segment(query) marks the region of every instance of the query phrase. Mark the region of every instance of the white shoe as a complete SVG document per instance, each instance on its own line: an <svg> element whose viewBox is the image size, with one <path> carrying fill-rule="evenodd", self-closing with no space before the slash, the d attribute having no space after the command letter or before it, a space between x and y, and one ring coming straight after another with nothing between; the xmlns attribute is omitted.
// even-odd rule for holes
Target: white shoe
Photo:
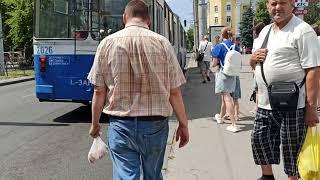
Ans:
<svg viewBox="0 0 320 180"><path fill-rule="evenodd" d="M219 124L220 124L224 123L222 118L221 118L220 114L216 114L214 118L217 122Z"/></svg>
<svg viewBox="0 0 320 180"><path fill-rule="evenodd" d="M240 128L236 125L231 125L227 126L226 130L227 130L234 133L240 131Z"/></svg>

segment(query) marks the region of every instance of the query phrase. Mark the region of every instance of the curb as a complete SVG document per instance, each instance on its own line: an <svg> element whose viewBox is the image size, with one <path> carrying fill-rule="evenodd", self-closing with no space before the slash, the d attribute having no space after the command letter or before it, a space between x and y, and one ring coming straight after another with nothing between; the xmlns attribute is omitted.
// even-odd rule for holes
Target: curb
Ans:
<svg viewBox="0 0 320 180"><path fill-rule="evenodd" d="M3 86L13 84L24 82L34 80L35 77L33 76L29 76L25 77L22 77L10 79L4 80L0 80L0 86Z"/></svg>
<svg viewBox="0 0 320 180"><path fill-rule="evenodd" d="M166 147L164 158L162 169L162 173L164 177L168 169L168 162L172 153L174 146L175 142L174 138L175 139L176 130L177 124L177 120L175 120L169 119L169 132Z"/></svg>
<svg viewBox="0 0 320 180"><path fill-rule="evenodd" d="M178 121L174 115L169 120L169 133L166 148L162 170L163 177L165 178L168 171L168 161L173 158L174 148L176 143L175 139L177 127ZM188 68L186 69L185 76L186 80L187 80L189 73L188 73L190 68L195 67L197 67L197 64L192 57L190 57L188 65ZM173 120L174 119L176 120Z"/></svg>

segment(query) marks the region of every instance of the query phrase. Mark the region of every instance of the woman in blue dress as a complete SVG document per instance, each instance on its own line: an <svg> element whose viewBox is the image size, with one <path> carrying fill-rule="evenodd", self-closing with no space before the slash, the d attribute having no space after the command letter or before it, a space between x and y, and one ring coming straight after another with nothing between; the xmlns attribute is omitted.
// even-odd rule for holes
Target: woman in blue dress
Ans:
<svg viewBox="0 0 320 180"><path fill-rule="evenodd" d="M233 99L230 94L235 92L236 84L236 77L234 76L230 76L226 75L222 72L225 58L226 54L228 51L226 47L221 43L223 43L227 45L229 49L232 48L240 52L240 48L239 47L234 45L233 41L229 39L231 39L233 35L231 29L227 27L223 29L222 28L222 33L223 41L215 47L212 53L214 64L220 64L219 69L216 73L215 92L217 94L221 94L222 101L221 105L220 114L216 114L215 116L215 120L219 123L223 123L224 121L224 117L227 113L229 116L231 121L231 125L227 127L227 130L233 132L237 132L241 129L235 124L237 120L234 115L235 114L234 103Z"/></svg>

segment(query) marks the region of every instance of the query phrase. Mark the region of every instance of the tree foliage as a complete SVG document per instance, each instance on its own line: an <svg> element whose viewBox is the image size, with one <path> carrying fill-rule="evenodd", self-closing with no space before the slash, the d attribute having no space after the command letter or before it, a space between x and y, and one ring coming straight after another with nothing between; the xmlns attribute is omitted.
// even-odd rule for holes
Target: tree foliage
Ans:
<svg viewBox="0 0 320 180"><path fill-rule="evenodd" d="M253 24L253 12L252 8L248 8L244 13L242 19L242 21L240 23L240 34L242 41L242 45L246 46L247 47L252 47L253 41L253 30L252 32Z"/></svg>
<svg viewBox="0 0 320 180"><path fill-rule="evenodd" d="M12 44L10 38L7 37L7 34L9 34L9 28L5 23L5 22L8 18L8 17L7 13L9 9L5 3L4 0L0 0L0 11L2 19L2 36L4 43L4 47L5 51L7 51L11 48L9 48L11 45Z"/></svg>
<svg viewBox="0 0 320 180"><path fill-rule="evenodd" d="M271 23L271 19L268 12L266 4L267 2L267 0L257 0L256 5L256 10L254 20L256 25L257 22L262 22L267 25Z"/></svg>
<svg viewBox="0 0 320 180"><path fill-rule="evenodd" d="M308 13L304 15L304 21L305 21L309 24L313 24L317 22L318 21L320 21L320 2L317 0L310 0L308 4L308 7L306 8L308 11Z"/></svg>
<svg viewBox="0 0 320 180"><path fill-rule="evenodd" d="M6 7L10 9L9 10L6 14L7 14L7 18L5 21L5 23L9 28L10 29L7 36L11 39L13 46L13 48L18 49L23 49L27 46L32 46L33 28L33 0L3 0Z"/></svg>
<svg viewBox="0 0 320 180"><path fill-rule="evenodd" d="M187 48L188 50L192 50L194 45L194 31L192 26L191 25L187 31Z"/></svg>

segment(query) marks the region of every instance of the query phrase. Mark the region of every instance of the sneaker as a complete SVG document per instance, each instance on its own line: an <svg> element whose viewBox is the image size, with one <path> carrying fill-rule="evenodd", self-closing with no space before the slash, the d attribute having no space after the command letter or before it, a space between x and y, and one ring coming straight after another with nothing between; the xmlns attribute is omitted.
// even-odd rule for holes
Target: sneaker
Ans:
<svg viewBox="0 0 320 180"><path fill-rule="evenodd" d="M207 79L210 83L211 80L209 76L207 76Z"/></svg>
<svg viewBox="0 0 320 180"><path fill-rule="evenodd" d="M207 82L205 80L201 82L204 84Z"/></svg>
<svg viewBox="0 0 320 180"><path fill-rule="evenodd" d="M227 130L234 133L240 131L240 128L236 125L231 125L227 126L226 130Z"/></svg>
<svg viewBox="0 0 320 180"><path fill-rule="evenodd" d="M223 123L223 119L221 118L220 114L216 114L214 118L217 122L218 124L222 124Z"/></svg>

